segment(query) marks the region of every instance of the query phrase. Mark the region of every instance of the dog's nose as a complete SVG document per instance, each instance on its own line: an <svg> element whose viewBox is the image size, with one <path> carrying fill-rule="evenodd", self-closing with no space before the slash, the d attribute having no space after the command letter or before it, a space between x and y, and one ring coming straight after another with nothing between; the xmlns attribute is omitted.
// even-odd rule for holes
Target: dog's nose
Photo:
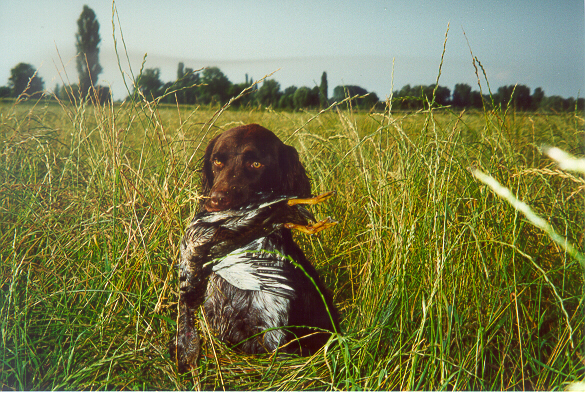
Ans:
<svg viewBox="0 0 585 396"><path fill-rule="evenodd" d="M225 209L230 206L230 201L227 192L219 190L211 192L209 200L206 202L205 207L208 211L217 211Z"/></svg>

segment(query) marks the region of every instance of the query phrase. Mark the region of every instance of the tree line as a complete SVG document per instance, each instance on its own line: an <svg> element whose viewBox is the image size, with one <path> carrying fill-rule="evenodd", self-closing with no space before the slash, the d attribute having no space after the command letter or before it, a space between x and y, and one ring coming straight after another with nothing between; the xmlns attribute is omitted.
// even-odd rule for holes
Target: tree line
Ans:
<svg viewBox="0 0 585 396"><path fill-rule="evenodd" d="M291 86L281 90L280 84L275 79L267 79L258 84L246 74L244 83L232 83L218 67L210 67L196 71L180 62L177 68L177 79L173 82L162 82L159 68L145 68L138 77L132 92L126 99L132 101L145 99L165 103L195 105L222 104L244 92L233 104L237 106L263 106L278 109L294 110L312 108L325 108L335 102L341 102L349 97L354 98L345 104L364 110L383 109L386 105L376 94L356 85L336 86L329 98L327 73L323 71L320 84L312 87L301 87ZM487 94L474 90L468 84L456 84L452 93L449 88L434 84L413 86L409 84L392 93L392 109L417 110L431 106L475 109L506 108L511 107L520 111L560 111L585 110L585 98L564 98L560 96L546 96L542 88L536 88L533 93L526 85L510 85L499 87L496 92ZM76 36L78 83L64 86L56 86L52 93L59 99L71 101L88 100L103 103L111 101L111 93L108 87L97 85L97 79L102 70L99 61L99 23L93 10L85 5L77 22L78 28ZM7 86L0 86L0 97L25 97L38 98L44 94L44 82L36 73L34 66L26 63L18 63L11 71Z"/></svg>
<svg viewBox="0 0 585 396"><path fill-rule="evenodd" d="M467 84L456 84L452 93L449 88L432 84L428 85L413 86L407 85L393 93L393 108L412 110L417 110L428 106L434 99L434 104L440 106L449 106L460 109L466 108L471 109L512 108L519 111L564 111L585 110L585 98L564 98L558 95L546 96L543 89L538 87L531 94L531 89L525 85L508 85L499 87L496 92L487 94L474 90Z"/></svg>
<svg viewBox="0 0 585 396"><path fill-rule="evenodd" d="M201 105L226 103L230 98L236 97L245 92L233 105L238 106L261 106L279 109L295 110L310 108L325 108L335 101L340 102L348 96L359 96L354 99L354 105L358 107L368 109L380 102L377 95L357 86L337 86L333 91L333 97L328 98L328 89L327 72L322 72L321 83L312 87L302 86L290 86L282 90L280 85L275 79L267 79L257 83L246 74L244 83L232 83L218 67L211 67L198 71L185 67L183 62L179 62L177 69L177 79L173 82L163 82L160 78L160 68L145 69L138 78L134 92L126 100L137 100L142 97L162 103Z"/></svg>

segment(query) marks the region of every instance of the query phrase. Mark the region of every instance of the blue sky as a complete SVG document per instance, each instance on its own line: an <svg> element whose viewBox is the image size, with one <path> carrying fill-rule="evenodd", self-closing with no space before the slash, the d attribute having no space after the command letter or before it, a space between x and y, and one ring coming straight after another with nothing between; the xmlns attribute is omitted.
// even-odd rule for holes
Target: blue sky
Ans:
<svg viewBox="0 0 585 396"><path fill-rule="evenodd" d="M122 54L121 28L133 72L138 73L145 53L147 68L160 68L163 82L175 80L178 61L183 61L186 67L197 69L207 66L218 66L233 83L244 82L246 72L256 80L280 68L273 76L283 89L291 85L311 87L319 83L322 72L327 70L330 96L336 85L359 85L378 94L382 99L406 84L430 84L436 81L448 22L450 27L440 84L452 88L459 81L477 87L477 81L464 31L474 54L484 65L492 90L503 85L521 83L533 88L542 87L546 95L585 96L585 20L583 0L447 1L376 1L323 1L319 0L279 1L176 0L167 2L146 0L118 0L116 4L120 24L115 20L118 49ZM85 3L95 11L101 26L100 64L104 67L98 83L111 86L115 97L122 98L127 94L115 56L112 23L112 2L105 0L0 0L0 41L3 54L0 58L0 85L6 85L12 68L21 61L37 67L48 89L67 81L76 82L75 55L76 22ZM130 69L123 53L122 66L123 72L130 75Z"/></svg>

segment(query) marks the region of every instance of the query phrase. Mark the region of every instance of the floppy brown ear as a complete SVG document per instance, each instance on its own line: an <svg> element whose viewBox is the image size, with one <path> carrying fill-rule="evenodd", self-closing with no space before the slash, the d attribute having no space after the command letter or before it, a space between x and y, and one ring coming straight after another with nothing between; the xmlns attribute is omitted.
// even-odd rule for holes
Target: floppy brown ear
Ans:
<svg viewBox="0 0 585 396"><path fill-rule="evenodd" d="M298 153L294 147L283 144L279 150L280 172L280 181L282 188L282 193L288 195L294 195L300 197L307 197L311 195L311 185L305 169L299 159Z"/></svg>
<svg viewBox="0 0 585 396"><path fill-rule="evenodd" d="M201 192L203 196L209 196L214 181L212 169L211 159L211 155L213 151L214 146L220 135L218 135L211 140L210 140L206 148L205 153L203 157L203 165L201 171L201 185L202 187Z"/></svg>

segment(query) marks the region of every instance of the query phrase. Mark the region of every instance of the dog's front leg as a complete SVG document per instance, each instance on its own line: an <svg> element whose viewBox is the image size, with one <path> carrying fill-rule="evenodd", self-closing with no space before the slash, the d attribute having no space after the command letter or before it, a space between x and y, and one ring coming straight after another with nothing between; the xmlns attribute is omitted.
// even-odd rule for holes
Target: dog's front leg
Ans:
<svg viewBox="0 0 585 396"><path fill-rule="evenodd" d="M195 323L195 318L196 310L198 305L189 304L189 297L187 293L181 293L179 303L179 311L177 331L175 339L171 346L171 358L176 362L179 373L184 373L196 367L196 362L200 353L200 338Z"/></svg>

